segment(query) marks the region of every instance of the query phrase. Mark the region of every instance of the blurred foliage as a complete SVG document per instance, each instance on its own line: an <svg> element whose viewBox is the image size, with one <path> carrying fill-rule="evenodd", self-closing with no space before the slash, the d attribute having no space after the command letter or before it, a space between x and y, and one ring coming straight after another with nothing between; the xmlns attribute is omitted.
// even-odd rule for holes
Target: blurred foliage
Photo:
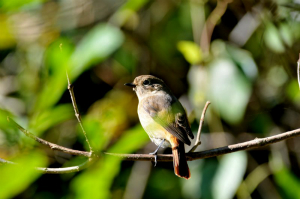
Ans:
<svg viewBox="0 0 300 199"><path fill-rule="evenodd" d="M42 174L36 172L35 167L40 166L46 166L47 159L46 158L43 154L37 152L33 152L28 154L23 154L22 156L12 159L19 165L3 165L1 168L0 173L1 177L0 181L1 185L0 192L1 190L1 198L11 198L19 193L23 191Z"/></svg>
<svg viewBox="0 0 300 199"><path fill-rule="evenodd" d="M172 163L160 163L154 168L104 155L87 169L77 173L58 175L41 175L33 170L38 166L61 167L78 165L86 159L50 150L26 137L7 121L7 116L13 117L24 127L42 138L69 148L88 150L87 144L75 117L67 87L66 71L74 87L75 96L86 132L93 149L98 153L105 151L119 153L149 153L157 147L148 143L150 139L139 124L137 114L137 98L133 92L122 85L142 74L151 74L162 78L187 109L193 132L197 132L198 124L204 104L209 99L212 103L206 115L201 145L198 150L203 150L276 134L293 129L299 128L300 96L299 87L296 77L296 64L300 49L299 3L290 0L252 1L238 0L234 1L168 0L163 1L131 0L0 0L0 158L15 161L19 165L0 165L0 198L125 198L129 196L133 198L278 198L299 198L300 152L297 138L261 149L230 154L219 157L189 162L192 178L187 181L174 176ZM220 21L205 21L213 13L222 17ZM212 35L204 34L206 30L212 30ZM143 176L133 175L142 171ZM223 16L220 9L226 10Z"/></svg>

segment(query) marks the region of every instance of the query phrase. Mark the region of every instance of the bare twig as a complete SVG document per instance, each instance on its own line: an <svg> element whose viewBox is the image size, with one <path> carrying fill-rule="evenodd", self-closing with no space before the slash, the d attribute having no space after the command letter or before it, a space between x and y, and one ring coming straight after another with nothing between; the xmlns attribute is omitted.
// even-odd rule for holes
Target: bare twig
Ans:
<svg viewBox="0 0 300 199"><path fill-rule="evenodd" d="M214 29L217 23L221 18L224 14L227 8L227 5L233 1L231 0L218 0L217 3L217 5L213 11L212 11L207 20L203 30L202 32L200 44L202 51L206 54L209 52L210 48L211 37Z"/></svg>
<svg viewBox="0 0 300 199"><path fill-rule="evenodd" d="M91 161L91 158L90 158L83 163L77 166L66 167L62 168L47 168L37 167L36 169L44 174L63 174L77 172L86 168Z"/></svg>
<svg viewBox="0 0 300 199"><path fill-rule="evenodd" d="M27 130L25 129L17 123L12 119L9 117L7 117L7 119L10 123L11 122L21 131L27 136L44 145L49 147L53 150L56 150L64 152L72 155L76 155L88 157L92 157L92 154L89 152L76 150L67 148L53 143L47 141L38 137L31 133Z"/></svg>
<svg viewBox="0 0 300 199"><path fill-rule="evenodd" d="M76 102L74 93L73 89L73 85L70 82L67 71L66 73L68 84L68 89L71 97L72 103L75 113L75 115L78 121L83 133L89 148L91 154L92 152L93 154L93 151L88 139L86 133L82 124L81 117L79 113L79 112Z"/></svg>
<svg viewBox="0 0 300 199"><path fill-rule="evenodd" d="M202 127L204 120L205 114L207 109L210 104L210 101L207 101L204 108L202 112L201 119L200 119L198 131L196 140L194 145L189 152L190 154L190 152L194 152L199 145L201 144L201 139L200 141Z"/></svg>
<svg viewBox="0 0 300 199"><path fill-rule="evenodd" d="M15 163L4 159L0 158L0 165L3 164L15 164Z"/></svg>
<svg viewBox="0 0 300 199"><path fill-rule="evenodd" d="M64 174L68 173L77 172L86 168L91 161L90 157L88 160L87 160L83 163L77 166L66 167L62 168L49 168L37 167L36 170L44 174ZM0 165L3 164L10 164L14 165L19 166L19 165L13 162L5 160L1 158L0 159Z"/></svg>

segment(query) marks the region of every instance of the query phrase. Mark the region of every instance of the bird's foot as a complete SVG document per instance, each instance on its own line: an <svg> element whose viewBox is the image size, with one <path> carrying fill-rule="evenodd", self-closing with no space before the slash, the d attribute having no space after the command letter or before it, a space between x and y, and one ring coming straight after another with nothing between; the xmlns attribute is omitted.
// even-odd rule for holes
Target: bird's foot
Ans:
<svg viewBox="0 0 300 199"><path fill-rule="evenodd" d="M153 151L155 152L149 153L150 155L154 155L154 168L156 166L157 162L157 151Z"/></svg>
<svg viewBox="0 0 300 199"><path fill-rule="evenodd" d="M148 154L153 155L154 155L154 159L155 157L154 162L154 168L156 166L157 162L157 153L159 149L162 145L164 143L165 139L162 139L161 143L160 143L155 151L151 153Z"/></svg>

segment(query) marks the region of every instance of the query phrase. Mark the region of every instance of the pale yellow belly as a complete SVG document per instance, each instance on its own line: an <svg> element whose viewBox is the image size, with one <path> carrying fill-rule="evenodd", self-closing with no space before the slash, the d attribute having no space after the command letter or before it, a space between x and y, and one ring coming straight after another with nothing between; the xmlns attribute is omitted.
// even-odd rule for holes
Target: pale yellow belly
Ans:
<svg viewBox="0 0 300 199"><path fill-rule="evenodd" d="M157 145L159 145L162 141L164 138L165 140L162 146L160 146L164 148L167 147L171 147L171 145L169 141L172 136L170 133L159 124L155 122L152 118L144 109L144 108L139 106L138 109L138 113L140 121L141 124L151 140L153 142Z"/></svg>

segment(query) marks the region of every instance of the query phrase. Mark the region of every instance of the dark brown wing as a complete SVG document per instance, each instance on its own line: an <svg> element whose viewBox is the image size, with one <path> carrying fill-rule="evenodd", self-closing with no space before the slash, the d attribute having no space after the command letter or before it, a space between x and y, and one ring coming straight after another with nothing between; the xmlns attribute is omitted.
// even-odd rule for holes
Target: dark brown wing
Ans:
<svg viewBox="0 0 300 199"><path fill-rule="evenodd" d="M181 104L179 107L177 103L179 103L176 99L176 101L172 98L170 96L166 97L158 96L153 96L149 97L143 101L143 107L145 111L149 113L149 114L152 118L169 132L184 143L188 145L192 144L191 143L187 135L187 132L191 138L192 134L189 125L185 123L184 117L186 117L185 112L182 113L180 110ZM188 129L188 131L185 130Z"/></svg>
<svg viewBox="0 0 300 199"><path fill-rule="evenodd" d="M192 139L194 138L194 136L190 128L188 120L186 115L181 113L177 113L179 114L176 114L175 118L176 124L177 124L179 128L183 128L181 129L186 132L188 136Z"/></svg>

